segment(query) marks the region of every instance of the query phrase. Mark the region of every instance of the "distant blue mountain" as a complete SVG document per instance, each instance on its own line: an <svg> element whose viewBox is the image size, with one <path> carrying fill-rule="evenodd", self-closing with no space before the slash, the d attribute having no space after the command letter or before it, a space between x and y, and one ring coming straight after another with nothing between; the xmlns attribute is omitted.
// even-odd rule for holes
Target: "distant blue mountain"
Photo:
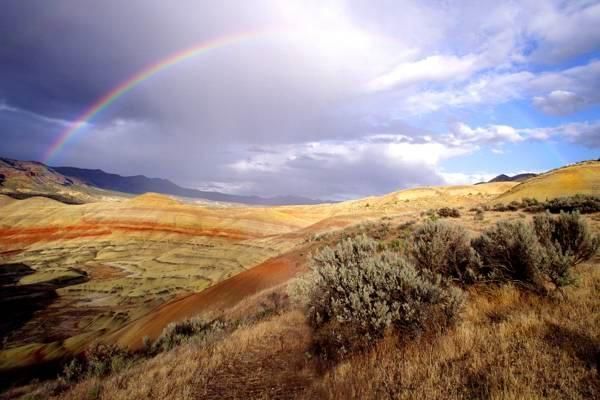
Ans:
<svg viewBox="0 0 600 400"><path fill-rule="evenodd" d="M51 167L51 169L63 175L77 179L89 185L104 189L133 194L142 194L148 192L153 192L191 198L203 199L212 201L240 203L258 205L302 205L323 203L323 201L294 196L282 196L265 198L256 196L250 196L234 195L210 191L203 191L182 187L166 179L158 178L150 178L143 175L125 176L106 172L99 169L87 169L72 167Z"/></svg>

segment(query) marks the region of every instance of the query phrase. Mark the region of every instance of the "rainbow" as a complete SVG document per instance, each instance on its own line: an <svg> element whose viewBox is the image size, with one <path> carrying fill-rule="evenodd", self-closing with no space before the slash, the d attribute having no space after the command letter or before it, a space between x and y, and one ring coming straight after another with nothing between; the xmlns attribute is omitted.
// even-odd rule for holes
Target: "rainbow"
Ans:
<svg viewBox="0 0 600 400"><path fill-rule="evenodd" d="M255 38L264 34L270 31L270 29L261 29L229 35L198 44L171 54L159 61L143 68L99 98L92 104L69 125L69 127L60 133L45 153L43 157L43 162L47 163L68 143L70 139L77 135L88 122L122 96L138 85L160 72L179 63L212 50L235 44L246 40Z"/></svg>

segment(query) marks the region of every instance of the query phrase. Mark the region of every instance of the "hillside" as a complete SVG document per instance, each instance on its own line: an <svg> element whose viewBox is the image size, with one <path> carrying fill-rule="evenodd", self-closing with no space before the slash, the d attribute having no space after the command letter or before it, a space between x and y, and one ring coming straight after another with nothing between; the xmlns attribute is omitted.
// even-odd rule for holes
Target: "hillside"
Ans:
<svg viewBox="0 0 600 400"><path fill-rule="evenodd" d="M113 337L125 343L139 343L141 331L155 335L171 321L218 304L230 306L259 291L286 282L298 272L299 256L285 256L291 251L303 252L308 239L350 226L378 220L384 216L404 221L417 218L424 207L437 207L445 204L470 207L491 200L514 184L496 183L488 185L411 189L383 196L341 203L306 206L252 207L221 208L185 203L161 194L150 193L118 201L100 201L74 206L41 197L18 200L0 197L0 263L22 263L35 270L29 279L42 281L70 275L74 269L85 272L89 281L57 290L58 298L45 312L28 322L9 336L8 344L18 350L24 344L29 350L17 357L12 352L10 363L0 355L0 366L27 365L30 351L43 352L50 344L30 346L34 343L55 343L67 340L54 354L73 351L104 332L112 332L145 315L153 322L144 329L131 328ZM167 307L158 320L150 316L153 309ZM55 322L41 334L39 327L45 325L49 317ZM180 296L189 296L188 300L168 305Z"/></svg>
<svg viewBox="0 0 600 400"><path fill-rule="evenodd" d="M519 193L524 186L528 193L541 193L559 182L564 184L554 188L554 195L567 195L575 191L597 194L598 163L587 163L551 171L524 183L502 182L472 185L413 188L373 197L332 204L270 207L242 206L228 208L187 203L175 198L156 193L147 193L131 198L98 198L86 204L73 205L43 197L20 199L0 195L0 265L23 265L27 272L9 292L19 293L20 299L35 298L43 287L43 302L31 303L36 312L30 315L16 310L10 332L3 332L5 347L0 353L0 370L5 371L33 366L42 361L53 361L80 351L93 342L99 340L139 349L145 336L154 340L169 323L200 314L227 312L254 304L252 298L287 283L300 273L306 272L309 255L326 244L334 244L346 235L367 234L392 240L403 234L402 230L429 219L428 210L444 207L454 207L460 210L459 222L474 233L509 215L501 212L487 212L483 223L475 220L473 209ZM8 165L10 172L18 167L19 175L9 176L11 190L25 190L89 188L86 184L35 164Z"/></svg>
<svg viewBox="0 0 600 400"><path fill-rule="evenodd" d="M86 183L76 178L67 177L49 168L41 163L0 158L0 193L19 199L23 199L34 196L44 196L64 203L79 204L118 196L118 194L87 185Z"/></svg>
<svg viewBox="0 0 600 400"><path fill-rule="evenodd" d="M600 195L600 161L589 161L556 169L537 176L519 184L498 198L498 200L503 202L518 201L524 198L534 198L541 201L558 197L567 196L578 194Z"/></svg>

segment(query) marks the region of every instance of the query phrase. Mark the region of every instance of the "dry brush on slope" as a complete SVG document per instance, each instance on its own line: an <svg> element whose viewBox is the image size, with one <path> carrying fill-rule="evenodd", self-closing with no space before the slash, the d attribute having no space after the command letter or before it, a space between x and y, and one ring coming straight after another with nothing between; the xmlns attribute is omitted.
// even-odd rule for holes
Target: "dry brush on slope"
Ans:
<svg viewBox="0 0 600 400"><path fill-rule="evenodd" d="M320 357L330 360L340 359L357 350L368 349L387 333L409 335L432 330L442 330L454 322L465 298L461 290L451 285L448 280L427 269L418 269L405 258L389 250L378 251L378 245L376 241L365 236L359 236L352 239L345 239L334 247L326 247L314 256L312 270L304 280L307 314L310 325L316 330L312 350Z"/></svg>
<svg viewBox="0 0 600 400"><path fill-rule="evenodd" d="M600 339L599 299L600 273L596 258L593 263L577 266L581 284L565 289L565 297L560 300L539 296L510 285L498 288L480 287L469 289L469 300L458 325L441 336L422 336L408 343L400 343L393 337L388 337L375 345L370 352L356 354L340 363L323 368L315 359L307 356L312 340L311 330L302 314L293 310L241 328L221 341L208 346L186 344L103 379L95 378L87 379L52 398L69 399L128 399L137 398L160 399L218 399L251 398L350 399L411 398L440 399L456 398L539 399L591 399L600 396L600 382L598 378ZM48 387L38 386L27 388L32 395L37 392L42 399L48 392Z"/></svg>

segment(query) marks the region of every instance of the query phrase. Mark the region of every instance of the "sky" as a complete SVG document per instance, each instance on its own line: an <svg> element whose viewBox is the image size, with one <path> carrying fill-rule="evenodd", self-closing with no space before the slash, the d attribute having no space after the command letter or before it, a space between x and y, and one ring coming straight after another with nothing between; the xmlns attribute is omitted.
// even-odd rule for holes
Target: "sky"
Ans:
<svg viewBox="0 0 600 400"><path fill-rule="evenodd" d="M0 156L45 162L55 166L99 168L109 172L167 178L186 187L237 194L268 196L291 195L334 200L381 194L415 186L475 183L502 173L540 172L563 165L600 156L600 1L534 1L274 0L216 1L108 0L4 0L0 5ZM141 71L185 49L237 35L244 38L189 57L142 80L75 130L74 122L102 97ZM50 147L65 131L74 131L67 142L47 158Z"/></svg>

